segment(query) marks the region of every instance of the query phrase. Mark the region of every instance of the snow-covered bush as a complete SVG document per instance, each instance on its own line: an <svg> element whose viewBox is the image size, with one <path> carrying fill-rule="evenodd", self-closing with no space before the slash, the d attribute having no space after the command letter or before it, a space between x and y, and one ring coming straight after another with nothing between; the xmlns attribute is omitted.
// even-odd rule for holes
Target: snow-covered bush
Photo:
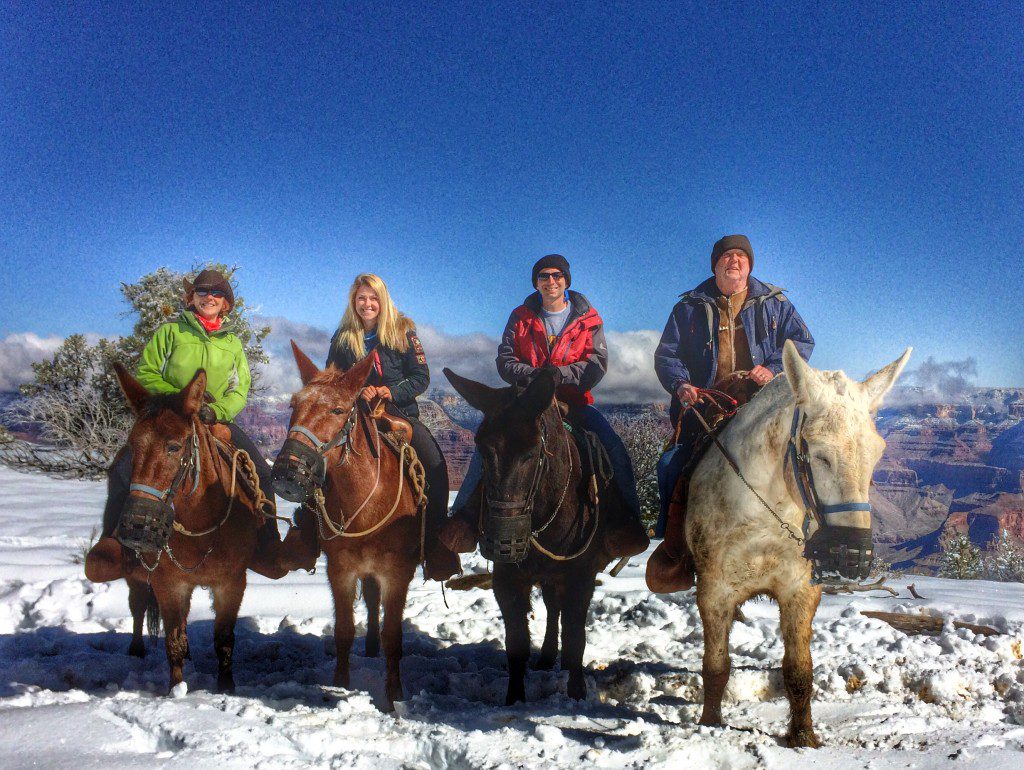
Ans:
<svg viewBox="0 0 1024 770"><path fill-rule="evenodd" d="M944 537L941 543L942 551L942 561L940 569L940 576L957 579L972 579L980 577L982 569L982 562L980 549L974 545L966 534L951 534Z"/></svg>
<svg viewBox="0 0 1024 770"><path fill-rule="evenodd" d="M1024 548L1018 542L1011 538L1007 530L1003 529L1000 536L983 556L982 574L987 579L996 581L1017 582L1024 582Z"/></svg>
<svg viewBox="0 0 1024 770"><path fill-rule="evenodd" d="M663 415L650 410L646 410L637 414L614 414L609 417L609 422L623 442L631 459L635 473L642 520L646 527L654 527L659 513L659 499L656 472L656 467L669 429Z"/></svg>

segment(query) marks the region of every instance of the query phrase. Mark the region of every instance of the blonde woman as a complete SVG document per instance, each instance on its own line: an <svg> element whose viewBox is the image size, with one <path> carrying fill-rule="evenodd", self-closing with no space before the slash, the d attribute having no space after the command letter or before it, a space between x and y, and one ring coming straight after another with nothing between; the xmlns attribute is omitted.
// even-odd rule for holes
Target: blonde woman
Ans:
<svg viewBox="0 0 1024 770"><path fill-rule="evenodd" d="M378 396L385 400L389 412L408 419L413 427L411 443L424 467L428 484L427 538L425 578L443 580L460 571L459 558L437 541L437 533L447 519L448 475L444 458L436 442L426 427L418 420L419 409L415 399L429 387L429 372L424 352L411 319L397 310L382 279L372 274L359 274L350 288L347 306L339 327L331 342L327 363L345 371L367 355L374 356L374 366L360 397L368 401Z"/></svg>

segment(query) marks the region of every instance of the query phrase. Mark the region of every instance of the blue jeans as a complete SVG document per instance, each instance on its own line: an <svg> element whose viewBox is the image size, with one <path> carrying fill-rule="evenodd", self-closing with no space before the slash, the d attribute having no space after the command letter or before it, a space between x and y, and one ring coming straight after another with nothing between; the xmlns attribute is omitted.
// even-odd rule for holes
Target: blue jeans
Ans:
<svg viewBox="0 0 1024 770"><path fill-rule="evenodd" d="M693 416L692 410L683 414L679 443L669 448L659 459L656 469L660 503L659 515L655 528L655 538L663 538L666 529L669 504L679 478L691 458L694 439L699 429L699 423Z"/></svg>
<svg viewBox="0 0 1024 770"><path fill-rule="evenodd" d="M624 444L601 413L591 405L573 408L572 418L582 427L596 434L607 452L612 466L613 478L622 495L627 508L638 515L640 508L636 487L635 477L631 461ZM475 449L464 479L452 507L453 511L462 510L468 503L469 499L482 479L483 473L483 465L479 452Z"/></svg>

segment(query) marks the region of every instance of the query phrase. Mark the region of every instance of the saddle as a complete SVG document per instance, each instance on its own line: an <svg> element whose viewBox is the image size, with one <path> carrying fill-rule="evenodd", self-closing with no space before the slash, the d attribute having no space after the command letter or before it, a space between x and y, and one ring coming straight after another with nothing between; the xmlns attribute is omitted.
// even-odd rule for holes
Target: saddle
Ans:
<svg viewBox="0 0 1024 770"><path fill-rule="evenodd" d="M563 405L558 403L563 415L563 423L575 441L581 462L582 479L591 497L590 504L596 506L599 502L598 490L606 485L613 476L611 461L606 449L596 433L585 429L570 418L567 408L562 410Z"/></svg>
<svg viewBox="0 0 1024 770"><path fill-rule="evenodd" d="M668 444L683 442L676 450L689 450L689 457L672 489L667 515L667 523L663 542L658 546L648 562L646 578L649 589L660 594L690 589L694 585L695 567L685 536L685 520L689 487L693 472L714 443L715 439L734 418L740 408L750 400L760 387L742 373L736 373L717 384L718 389L736 401L738 407L730 413L712 404L698 403L695 407L711 429L710 433L701 427L683 437L677 425L676 441Z"/></svg>
<svg viewBox="0 0 1024 770"><path fill-rule="evenodd" d="M381 432L387 434L394 434L396 438L405 443L411 443L412 435L412 425L408 420L402 417L386 413L386 403L383 399L375 398L368 409L368 416L375 420Z"/></svg>

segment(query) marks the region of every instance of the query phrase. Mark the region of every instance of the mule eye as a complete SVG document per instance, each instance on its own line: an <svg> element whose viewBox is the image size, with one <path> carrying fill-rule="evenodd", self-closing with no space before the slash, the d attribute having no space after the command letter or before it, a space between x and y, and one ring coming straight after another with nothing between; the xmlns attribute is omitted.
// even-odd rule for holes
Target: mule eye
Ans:
<svg viewBox="0 0 1024 770"><path fill-rule="evenodd" d="M816 455L816 459L828 468L832 468L832 463L826 456L822 455Z"/></svg>
<svg viewBox="0 0 1024 770"><path fill-rule="evenodd" d="M168 454L173 454L181 451L182 447L181 443L173 442L167 445L167 450Z"/></svg>
<svg viewBox="0 0 1024 770"><path fill-rule="evenodd" d="M343 414L344 410L340 408L336 408L331 410L331 414L337 415L339 415Z"/></svg>

